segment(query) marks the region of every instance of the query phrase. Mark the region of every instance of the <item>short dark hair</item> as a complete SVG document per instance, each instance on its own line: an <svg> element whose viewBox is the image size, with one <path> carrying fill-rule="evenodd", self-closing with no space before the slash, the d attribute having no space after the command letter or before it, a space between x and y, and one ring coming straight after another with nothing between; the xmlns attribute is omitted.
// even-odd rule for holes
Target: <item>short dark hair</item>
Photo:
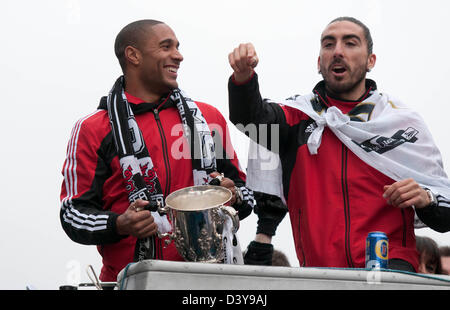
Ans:
<svg viewBox="0 0 450 310"><path fill-rule="evenodd" d="M126 65L125 52L126 46L132 46L138 49L142 44L149 28L154 26L158 24L163 24L163 22L155 20L149 19L144 20L139 20L131 23L127 25L120 31L116 37L114 45L115 54L119 61L122 71L125 71Z"/></svg>
<svg viewBox="0 0 450 310"><path fill-rule="evenodd" d="M351 22L361 27L363 30L364 35L367 42L367 49L370 56L373 52L373 41L369 28L363 23L359 20L353 17L343 16L344 17L339 17L333 20L329 23L329 25L335 22L337 22L346 21Z"/></svg>
<svg viewBox="0 0 450 310"><path fill-rule="evenodd" d="M430 263L434 264L436 265L436 269L435 273L440 274L441 272L440 254L438 245L437 244L432 238L424 236L416 236L416 248L419 253L419 261L421 258L422 253L426 255L426 257L428 257Z"/></svg>
<svg viewBox="0 0 450 310"><path fill-rule="evenodd" d="M272 266L285 266L290 267L290 264L288 259L286 255L282 252L279 250L275 249L273 250L272 261Z"/></svg>
<svg viewBox="0 0 450 310"><path fill-rule="evenodd" d="M440 255L443 256L450 256L450 246L441 246L439 249Z"/></svg>

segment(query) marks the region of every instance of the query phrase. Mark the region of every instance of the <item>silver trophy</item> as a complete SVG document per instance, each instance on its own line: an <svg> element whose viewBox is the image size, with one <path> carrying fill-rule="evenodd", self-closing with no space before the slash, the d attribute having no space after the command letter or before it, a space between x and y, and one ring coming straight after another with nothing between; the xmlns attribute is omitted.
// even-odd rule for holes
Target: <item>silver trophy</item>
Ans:
<svg viewBox="0 0 450 310"><path fill-rule="evenodd" d="M168 243L173 240L178 252L186 261L195 262L199 262L218 263L223 261L225 256L223 242L222 238L225 221L230 218L233 226L232 233L236 233L239 228L239 218L235 209L224 205L232 199L232 192L224 187L209 185L201 185L184 188L176 191L167 196L165 201L166 203L165 207L160 209L169 216L172 226L172 231L166 234L160 235L160 237L169 236Z"/></svg>

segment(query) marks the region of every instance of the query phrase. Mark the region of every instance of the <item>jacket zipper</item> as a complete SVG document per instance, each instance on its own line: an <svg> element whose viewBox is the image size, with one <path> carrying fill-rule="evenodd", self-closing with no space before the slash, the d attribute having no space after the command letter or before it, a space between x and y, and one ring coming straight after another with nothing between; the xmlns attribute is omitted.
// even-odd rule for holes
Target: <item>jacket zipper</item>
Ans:
<svg viewBox="0 0 450 310"><path fill-rule="evenodd" d="M163 153L164 162L166 173L166 182L163 194L166 196L170 193L171 178L171 174L170 165L167 147L167 142L159 115L158 109L154 109L153 111L158 128L161 140ZM157 254L156 255L158 259L163 259L163 254L162 241L160 238L156 238L156 250Z"/></svg>
<svg viewBox="0 0 450 310"><path fill-rule="evenodd" d="M299 210L299 222L298 220L299 226L299 244L301 252L302 258L302 262L300 266L303 267L307 266L306 265L306 259L303 247L302 236L301 227L302 229L301 220L301 210Z"/></svg>
<svg viewBox="0 0 450 310"><path fill-rule="evenodd" d="M348 151L344 144L342 144L342 158L341 179L341 183L343 195L344 204L345 226L345 248L347 264L351 268L355 267L354 266L352 259L350 245L350 209L348 189L347 176L347 167Z"/></svg>
<svg viewBox="0 0 450 310"><path fill-rule="evenodd" d="M166 170L166 182L164 192L164 196L166 196L170 193L171 175L169 158L167 146L167 142L161 122L158 109L154 109L153 111L158 128L161 139L162 145L163 155L165 168Z"/></svg>

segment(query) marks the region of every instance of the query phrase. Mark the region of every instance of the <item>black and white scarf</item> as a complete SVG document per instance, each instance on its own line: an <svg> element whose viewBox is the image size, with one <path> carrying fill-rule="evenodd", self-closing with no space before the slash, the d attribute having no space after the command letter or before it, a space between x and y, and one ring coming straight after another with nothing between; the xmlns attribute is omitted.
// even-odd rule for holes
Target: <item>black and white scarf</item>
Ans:
<svg viewBox="0 0 450 310"><path fill-rule="evenodd" d="M332 107L318 111L313 106L317 95L313 93L303 96L296 96L283 101L282 104L299 110L311 117L314 121L305 131L311 133L307 141L307 145L311 156L319 153L323 129L327 127L355 154L366 163L396 181L412 178L422 186L430 189L435 193L450 198L450 182L444 169L441 154L434 141L425 123L418 113L414 111L396 98L375 90L370 92L369 96L354 109L361 113L349 115L344 114L336 107ZM249 158L247 174L247 186L253 190L265 192L284 198L283 192L281 163L278 155L251 141L249 151Z"/></svg>
<svg viewBox="0 0 450 310"><path fill-rule="evenodd" d="M107 98L107 107L114 140L123 174L126 189L130 203L138 199L156 202L164 206L164 195L149 153L147 149L142 135L126 97L124 89L124 77L120 76L116 81ZM175 104L179 112L184 133L190 148L192 161L194 185L207 185L211 180L210 173L217 170L214 141L207 123L196 104L179 89L175 89L170 93L170 98ZM134 260L138 261L155 258L156 250L154 237L137 241ZM153 210L152 214L161 234L170 231L171 227L166 217Z"/></svg>

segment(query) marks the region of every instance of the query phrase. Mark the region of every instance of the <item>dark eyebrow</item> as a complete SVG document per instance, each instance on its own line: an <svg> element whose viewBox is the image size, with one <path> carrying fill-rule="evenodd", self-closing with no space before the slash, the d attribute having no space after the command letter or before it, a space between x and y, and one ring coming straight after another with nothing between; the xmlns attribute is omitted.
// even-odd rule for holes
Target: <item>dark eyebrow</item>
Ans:
<svg viewBox="0 0 450 310"><path fill-rule="evenodd" d="M361 41L361 40L359 36L352 34L348 34L350 35L345 35L343 38L344 40L355 39L359 41L360 43Z"/></svg>
<svg viewBox="0 0 450 310"><path fill-rule="evenodd" d="M331 35L327 35L323 37L322 36L321 43L322 43L326 40L335 40L337 39L333 36Z"/></svg>
<svg viewBox="0 0 450 310"><path fill-rule="evenodd" d="M179 42L169 38L168 39L162 40L159 45L168 44L172 45L175 44L176 41L176 45L177 49L180 45L180 43Z"/></svg>
<svg viewBox="0 0 450 310"><path fill-rule="evenodd" d="M360 37L354 34L343 35L343 40L355 39L361 42L361 41ZM321 39L321 43L322 43L326 40L330 40L334 41L337 39L332 35L326 35Z"/></svg>

